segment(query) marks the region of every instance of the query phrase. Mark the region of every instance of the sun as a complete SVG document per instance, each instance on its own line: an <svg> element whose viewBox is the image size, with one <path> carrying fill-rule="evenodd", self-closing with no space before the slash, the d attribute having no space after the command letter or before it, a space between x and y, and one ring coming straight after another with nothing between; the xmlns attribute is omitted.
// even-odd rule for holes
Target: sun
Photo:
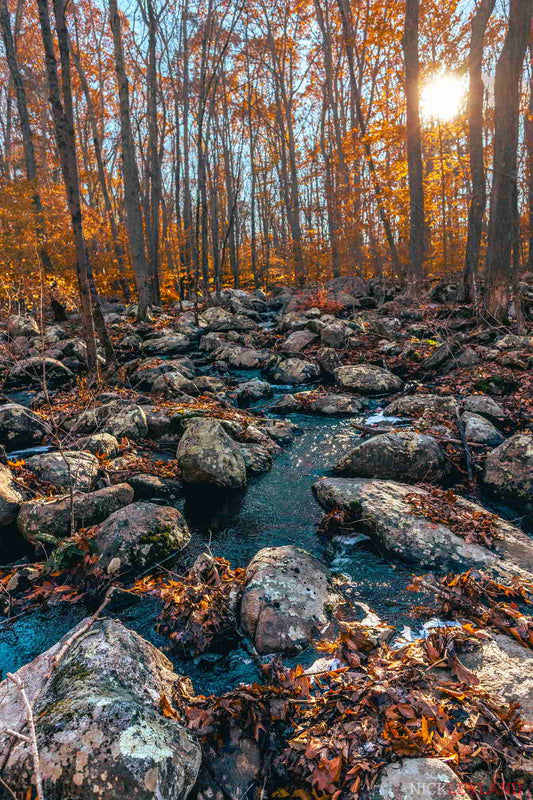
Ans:
<svg viewBox="0 0 533 800"><path fill-rule="evenodd" d="M431 79L423 88L421 94L421 108L422 116L429 120L450 121L459 114L463 107L465 101L466 91L465 81L458 76L448 73L443 73Z"/></svg>

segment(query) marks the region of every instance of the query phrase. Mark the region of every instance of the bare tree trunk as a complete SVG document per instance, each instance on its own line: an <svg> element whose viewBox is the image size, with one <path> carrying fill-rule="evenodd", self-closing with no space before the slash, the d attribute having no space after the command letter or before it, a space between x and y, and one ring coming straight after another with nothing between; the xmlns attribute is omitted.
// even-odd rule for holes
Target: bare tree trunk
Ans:
<svg viewBox="0 0 533 800"><path fill-rule="evenodd" d="M90 371L97 371L97 358L91 289L89 278L89 268L83 232L82 216L72 109L72 99L70 83L70 65L68 57L68 45L62 0L54 0L54 13L61 57L62 93L60 87L47 0L37 0L40 24L45 55L46 70L55 135L66 193L76 251L76 267L81 305L81 315L83 332L87 347L87 364Z"/></svg>
<svg viewBox="0 0 533 800"><path fill-rule="evenodd" d="M410 208L409 245L409 290L412 294L423 277L423 267L425 244L425 227L421 131L419 101L419 60L418 45L419 23L419 0L406 0L406 12L404 33L402 41L404 54L406 90L406 135Z"/></svg>
<svg viewBox="0 0 533 800"><path fill-rule="evenodd" d="M28 180L32 185L32 201L34 206L37 238L39 243L39 256L44 272L50 274L52 270L52 263L47 249L45 245L45 226L42 202L38 187L38 178L33 138L29 119L26 94L25 88L17 60L8 7L7 0L0 0L0 23L7 62L15 90L19 120L22 136L26 175Z"/></svg>
<svg viewBox="0 0 533 800"><path fill-rule="evenodd" d="M478 306L477 273L479 264L483 219L486 206L486 180L484 162L483 137L483 112L484 86L482 74L482 66L484 38L488 22L495 6L495 0L481 0L472 20L469 56L469 87L468 102L469 124L469 149L470 171L472 183L472 193L469 210L467 243L463 275L462 300L467 302L471 301Z"/></svg>
<svg viewBox="0 0 533 800"><path fill-rule="evenodd" d="M117 0L109 0L110 22L113 35L115 64L119 93L122 168L124 188L124 201L126 212L126 219L131 258L136 280L139 303L138 314L139 319L145 319L149 306L157 302L152 293L151 275L145 252L145 241L142 220L140 183L131 123L129 92L129 85L125 69L120 20L118 13Z"/></svg>
<svg viewBox="0 0 533 800"><path fill-rule="evenodd" d="M151 295L154 303L160 305L161 299L159 273L160 267L160 240L161 176L158 141L157 102L157 64L156 43L157 21L152 0L147 0L145 21L148 28L147 106L148 118L148 145L147 166L149 185L149 262L151 285Z"/></svg>
<svg viewBox="0 0 533 800"><path fill-rule="evenodd" d="M495 126L493 167L494 171L491 197L486 268L486 289L485 304L489 317L499 322L506 322L508 313L509 290L511 267L511 253L515 235L513 205L517 182L517 158L519 122L520 86L524 60L528 44L533 10L533 0L511 0L508 29L502 51L496 67L494 90L495 102L494 106Z"/></svg>
<svg viewBox="0 0 533 800"><path fill-rule="evenodd" d="M529 89L529 101L526 121L525 124L526 146L527 172L527 192L528 214L528 257L527 266L528 270L533 270L533 29L530 36L529 51L530 74Z"/></svg>

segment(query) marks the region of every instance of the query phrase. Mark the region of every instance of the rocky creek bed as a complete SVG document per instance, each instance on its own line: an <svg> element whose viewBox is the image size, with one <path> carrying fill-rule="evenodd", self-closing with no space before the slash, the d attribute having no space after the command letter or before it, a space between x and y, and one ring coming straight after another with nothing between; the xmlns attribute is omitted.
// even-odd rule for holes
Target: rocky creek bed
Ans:
<svg viewBox="0 0 533 800"><path fill-rule="evenodd" d="M136 324L132 309L109 303L106 316L118 358L100 385L84 372L84 345L76 336L76 321L40 327L31 315L15 314L5 321L1 358L4 392L0 405L0 590L4 617L0 621L0 772L6 797L88 798L397 797L421 797L498 796L514 782L522 793L533 790L531 653L533 626L526 609L533 598L533 440L531 432L533 337L479 328L467 309L435 301L413 309L393 296L375 298L373 285L346 280L318 293L284 291L270 297L231 290L197 315L192 305L156 311L150 323Z"/></svg>

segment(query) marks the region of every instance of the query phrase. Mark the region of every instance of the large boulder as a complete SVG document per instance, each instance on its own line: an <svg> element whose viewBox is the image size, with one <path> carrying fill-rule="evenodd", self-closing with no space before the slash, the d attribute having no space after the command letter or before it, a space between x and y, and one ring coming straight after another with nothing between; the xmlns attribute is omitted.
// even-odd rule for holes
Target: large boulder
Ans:
<svg viewBox="0 0 533 800"><path fill-rule="evenodd" d="M77 416L71 418L65 422L65 427L72 432L83 434L90 434L98 432L107 432L119 439L123 437L134 440L148 437L148 427L145 413L139 405L118 400L113 400L103 405L88 410Z"/></svg>
<svg viewBox="0 0 533 800"><path fill-rule="evenodd" d="M176 456L183 481L189 484L202 484L231 489L242 488L246 483L246 466L239 446L226 432L220 422L214 419L194 419L187 426L184 434L179 443Z"/></svg>
<svg viewBox="0 0 533 800"><path fill-rule="evenodd" d="M533 436L529 434L517 434L489 453L486 462L484 478L485 485L497 495L510 502L524 507L529 516L533 516Z"/></svg>
<svg viewBox="0 0 533 800"><path fill-rule="evenodd" d="M267 371L269 379L275 383L291 385L310 383L317 381L319 379L321 371L319 366L315 363L296 358L285 359L277 360L269 366Z"/></svg>
<svg viewBox="0 0 533 800"><path fill-rule="evenodd" d="M168 398L179 397L184 394L194 396L198 395L199 391L195 383L176 370L162 374L154 381L152 389L153 393L160 393Z"/></svg>
<svg viewBox="0 0 533 800"><path fill-rule="evenodd" d="M181 513L175 508L170 506L161 506L146 502L137 502L113 512L100 526L95 539L96 545L101 555L97 563L98 568L112 574L120 572L131 567L142 567L168 557L172 553L183 548L190 540L190 533L186 522Z"/></svg>
<svg viewBox="0 0 533 800"><path fill-rule="evenodd" d="M240 385L236 391L236 395L239 405L244 406L248 405L260 399L265 398L272 397L273 393L273 387L267 382L256 378Z"/></svg>
<svg viewBox="0 0 533 800"><path fill-rule="evenodd" d="M22 495L15 487L13 481L13 476L8 468L0 463L0 527L11 524L16 518L21 503L23 499Z"/></svg>
<svg viewBox="0 0 533 800"><path fill-rule="evenodd" d="M78 439L72 446L72 448L87 451L97 456L108 458L113 458L119 453L119 443L116 437L108 433L97 433Z"/></svg>
<svg viewBox="0 0 533 800"><path fill-rule="evenodd" d="M72 640L73 630L53 647L17 672L33 710L44 796L52 800L126 800L184 800L194 786L201 763L201 748L178 721L162 713L163 703L171 700L176 682L185 680L174 673L170 662L160 651L115 620L104 619L95 622L87 634ZM7 680L1 685L0 726L0 773L13 792L24 797L35 782L34 766L29 743L2 732L6 728L27 733L26 714L21 694L11 681ZM61 654L61 659L57 665L53 661Z"/></svg>
<svg viewBox="0 0 533 800"><path fill-rule="evenodd" d="M318 395L314 392L298 392L300 393L286 395L270 408L277 414L299 413L306 414L328 416L358 416L365 407L365 399L352 395L330 394L322 394Z"/></svg>
<svg viewBox="0 0 533 800"><path fill-rule="evenodd" d="M402 380L386 369L372 365L361 364L357 365L349 365L336 368L334 372L334 377L337 384L344 390L370 396L381 395L393 392L398 391L402 388L403 384Z"/></svg>
<svg viewBox="0 0 533 800"><path fill-rule="evenodd" d="M497 516L492 516L494 531L493 549L466 540L443 522L433 522L429 515L417 514L406 496L416 494L428 496L428 492L417 487L384 480L328 478L314 483L313 490L319 502L327 511L340 510L348 513L354 521L353 529L367 535L384 549L406 561L431 569L452 569L459 571L475 567L492 569L505 576L521 573L529 578L533 570L533 541L519 529ZM472 514L485 514L481 507L458 496L455 501L458 515L463 511Z"/></svg>
<svg viewBox="0 0 533 800"><path fill-rule="evenodd" d="M300 352L315 342L318 338L316 334L307 329L293 331L285 340L282 344L281 349L285 352Z"/></svg>
<svg viewBox="0 0 533 800"><path fill-rule="evenodd" d="M388 479L415 483L421 481L429 482L441 480L445 473L446 461L437 441L433 437L410 431L392 431L385 434L374 436L360 443L349 453L337 463L334 472L353 477Z"/></svg>
<svg viewBox="0 0 533 800"><path fill-rule="evenodd" d="M16 362L8 372L5 381L5 387L9 389L36 387L45 384L50 388L63 387L72 384L75 378L74 373L59 360L48 357L32 356Z"/></svg>
<svg viewBox="0 0 533 800"><path fill-rule="evenodd" d="M17 403L9 403L0 406L0 443L9 451L20 447L36 445L40 444L48 431L45 421L34 412Z"/></svg>
<svg viewBox="0 0 533 800"><path fill-rule="evenodd" d="M422 758L407 758L399 762L386 765L380 774L378 780L370 794L370 800L411 800L415 797L419 800L469 800L469 795L461 781L446 762L440 759Z"/></svg>
<svg viewBox="0 0 533 800"><path fill-rule="evenodd" d="M243 347L228 343L214 351L214 358L220 361L224 361L230 366L236 369L256 369L264 364L268 357L268 352L247 347Z"/></svg>
<svg viewBox="0 0 533 800"><path fill-rule="evenodd" d="M70 495L55 499L47 499L29 500L21 505L17 519L17 526L24 537L31 542L36 542L41 534L58 538L67 537L76 530L103 522L112 513L133 502L134 492L131 486L125 483L121 483L88 493L75 492L71 500ZM74 522L74 530L71 523Z"/></svg>
<svg viewBox="0 0 533 800"><path fill-rule="evenodd" d="M306 647L313 639L318 638L330 620L335 598L329 569L316 558L300 548L287 546L260 550L247 567L241 605L241 625L253 641L259 653L296 652Z"/></svg>
<svg viewBox="0 0 533 800"><path fill-rule="evenodd" d="M92 454L84 451L64 451L39 454L26 459L25 466L40 479L51 484L56 488L62 490L72 488L84 491L90 491L97 477L99 469L98 459Z"/></svg>

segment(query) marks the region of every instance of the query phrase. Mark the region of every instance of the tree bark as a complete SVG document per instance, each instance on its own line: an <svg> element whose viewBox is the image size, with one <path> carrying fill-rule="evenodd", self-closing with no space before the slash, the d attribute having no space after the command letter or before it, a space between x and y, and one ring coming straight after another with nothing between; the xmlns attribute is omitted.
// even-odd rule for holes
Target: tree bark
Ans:
<svg viewBox="0 0 533 800"><path fill-rule="evenodd" d="M484 88L482 69L484 38L488 22L495 6L495 0L481 0L472 20L469 56L469 84L468 105L469 127L468 135L470 170L472 185L472 194L469 209L467 242L463 275L462 298L464 302L474 302L476 308L478 303L477 280L484 213L486 206L486 179L484 161L483 134L483 112Z"/></svg>
<svg viewBox="0 0 533 800"><path fill-rule="evenodd" d="M409 291L413 294L423 277L423 268L425 244L425 226L421 130L419 100L419 57L418 46L419 24L419 0L406 0L405 26L402 42L404 54L406 91L406 135L409 193Z"/></svg>
<svg viewBox="0 0 533 800"><path fill-rule="evenodd" d="M502 51L496 67L494 90L494 110L495 124L493 170L486 267L486 288L485 305L489 317L499 322L506 322L508 315L509 291L511 272L511 256L515 231L513 203L517 185L517 158L519 123L520 85L525 55L529 40L533 9L533 0L511 0L508 29Z"/></svg>
<svg viewBox="0 0 533 800"><path fill-rule="evenodd" d="M528 257L527 266L528 270L533 270L533 23L530 34L529 53L530 72L529 89L529 101L525 126L526 144L527 174L528 240Z"/></svg>

